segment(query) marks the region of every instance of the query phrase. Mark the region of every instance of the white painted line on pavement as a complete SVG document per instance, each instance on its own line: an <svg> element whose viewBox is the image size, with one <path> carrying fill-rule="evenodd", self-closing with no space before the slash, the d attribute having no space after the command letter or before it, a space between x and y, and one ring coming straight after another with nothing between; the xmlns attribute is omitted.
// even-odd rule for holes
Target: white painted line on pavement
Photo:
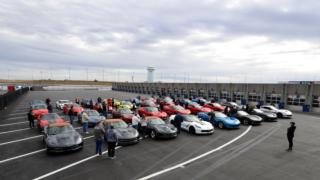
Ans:
<svg viewBox="0 0 320 180"><path fill-rule="evenodd" d="M252 126L250 126L246 129L247 130L235 138L228 142L212 150L200 155L186 161L168 168L162 170L144 177L137 179L140 180L147 180L160 175L168 172L178 168L182 168L191 163L199 159L209 155L215 152L220 150L225 147L231 144L239 139L245 135L251 130Z"/></svg>
<svg viewBox="0 0 320 180"><path fill-rule="evenodd" d="M0 146L1 146L14 143L28 140L33 139L44 136L42 135L36 135L38 136L34 136L26 138L15 140L7 142L1 143L0 142Z"/></svg>
<svg viewBox="0 0 320 180"><path fill-rule="evenodd" d="M6 118L3 120L7 120L18 119L26 119L28 117L26 116L22 116L20 117L12 117Z"/></svg>
<svg viewBox="0 0 320 180"><path fill-rule="evenodd" d="M4 134L8 134L9 133L21 131L30 130L30 128L21 128L23 129L19 129L8 131L0 132L0 135Z"/></svg>
<svg viewBox="0 0 320 180"><path fill-rule="evenodd" d="M82 163L90 160L96 157L98 157L97 153L96 155L91 156L81 160L68 165L56 170L41 176L33 179L34 180L40 180L50 176L58 173L72 167ZM105 154L109 151L105 151L101 154ZM120 147L122 146L118 146L118 147L115 148L117 149L122 148Z"/></svg>
<svg viewBox="0 0 320 180"><path fill-rule="evenodd" d="M23 122L9 123L5 124L0 124L0 127L14 125L18 124L22 124L29 123L27 121L23 121Z"/></svg>
<svg viewBox="0 0 320 180"><path fill-rule="evenodd" d="M19 112L15 113L11 113L7 115L9 116L13 116L20 115L24 114L23 115L27 116L27 112Z"/></svg>
<svg viewBox="0 0 320 180"><path fill-rule="evenodd" d="M38 150L28 153L24 154L10 158L5 159L0 161L0 164L2 164L6 162L18 159L24 157L39 153L47 150L46 149L46 148ZM94 137L95 136L90 136L83 138L84 140L87 139Z"/></svg>

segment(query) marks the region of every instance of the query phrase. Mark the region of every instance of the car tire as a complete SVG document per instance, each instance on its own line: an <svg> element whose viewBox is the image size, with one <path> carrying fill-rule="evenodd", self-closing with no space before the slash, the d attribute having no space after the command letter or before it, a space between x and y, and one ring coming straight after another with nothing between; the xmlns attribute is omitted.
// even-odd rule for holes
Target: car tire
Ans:
<svg viewBox="0 0 320 180"><path fill-rule="evenodd" d="M282 113L277 113L277 117L279 118L283 118L283 117Z"/></svg>
<svg viewBox="0 0 320 180"><path fill-rule="evenodd" d="M221 122L219 122L218 125L219 128L222 129L224 128L224 124Z"/></svg>
<svg viewBox="0 0 320 180"><path fill-rule="evenodd" d="M189 133L192 134L196 134L195 128L191 126L189 129Z"/></svg>
<svg viewBox="0 0 320 180"><path fill-rule="evenodd" d="M156 134L155 130L152 130L150 134L150 136L152 139L156 139Z"/></svg>

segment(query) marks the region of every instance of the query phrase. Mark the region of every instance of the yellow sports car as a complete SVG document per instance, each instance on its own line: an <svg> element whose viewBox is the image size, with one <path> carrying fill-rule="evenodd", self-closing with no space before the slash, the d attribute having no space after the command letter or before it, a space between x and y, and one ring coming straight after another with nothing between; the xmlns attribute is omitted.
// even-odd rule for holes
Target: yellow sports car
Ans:
<svg viewBox="0 0 320 180"><path fill-rule="evenodd" d="M122 101L120 105L119 104L119 108L123 108L130 109L130 111L133 107L133 104L131 102L127 101Z"/></svg>

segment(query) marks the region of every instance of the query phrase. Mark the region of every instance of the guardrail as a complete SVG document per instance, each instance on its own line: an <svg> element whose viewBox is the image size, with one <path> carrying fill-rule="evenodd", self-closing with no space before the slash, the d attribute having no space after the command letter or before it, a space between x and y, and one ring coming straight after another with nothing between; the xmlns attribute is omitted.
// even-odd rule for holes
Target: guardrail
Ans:
<svg viewBox="0 0 320 180"><path fill-rule="evenodd" d="M6 108L6 107L20 96L24 94L29 91L29 88L27 87L14 91L8 92L4 94L0 95L0 110L2 110Z"/></svg>

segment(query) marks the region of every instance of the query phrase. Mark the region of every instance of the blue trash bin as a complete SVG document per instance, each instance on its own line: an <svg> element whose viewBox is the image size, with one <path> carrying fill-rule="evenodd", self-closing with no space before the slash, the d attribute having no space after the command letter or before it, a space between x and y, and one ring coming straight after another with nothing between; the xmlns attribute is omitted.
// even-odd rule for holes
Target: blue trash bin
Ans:
<svg viewBox="0 0 320 180"><path fill-rule="evenodd" d="M303 105L303 112L310 112L310 105L305 105L307 104Z"/></svg>

